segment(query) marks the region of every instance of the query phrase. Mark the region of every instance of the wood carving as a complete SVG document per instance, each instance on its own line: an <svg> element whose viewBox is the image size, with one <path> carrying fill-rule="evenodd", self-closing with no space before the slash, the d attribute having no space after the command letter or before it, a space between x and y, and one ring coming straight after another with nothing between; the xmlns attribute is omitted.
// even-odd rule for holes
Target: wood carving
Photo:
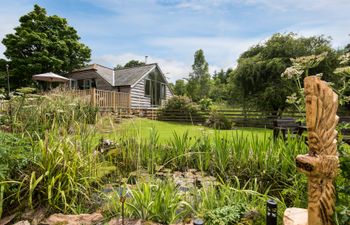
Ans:
<svg viewBox="0 0 350 225"><path fill-rule="evenodd" d="M336 141L337 133L335 129L339 119L336 114L338 105L338 97L327 84L318 77L314 76L309 76L304 79L304 89L306 105L306 123L308 130L308 138L309 152L305 155L298 155L296 159L296 164L299 170L308 176L308 225L330 225L334 223L332 217L334 213L335 203L335 193L334 180L338 171L338 158Z"/></svg>

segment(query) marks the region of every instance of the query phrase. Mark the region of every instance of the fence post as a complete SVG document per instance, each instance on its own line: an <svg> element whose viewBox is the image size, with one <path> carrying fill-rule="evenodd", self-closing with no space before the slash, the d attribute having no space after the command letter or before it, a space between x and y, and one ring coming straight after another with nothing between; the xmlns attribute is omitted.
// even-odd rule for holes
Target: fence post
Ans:
<svg viewBox="0 0 350 225"><path fill-rule="evenodd" d="M96 106L96 90L97 89L93 88L91 90L91 101L93 106Z"/></svg>

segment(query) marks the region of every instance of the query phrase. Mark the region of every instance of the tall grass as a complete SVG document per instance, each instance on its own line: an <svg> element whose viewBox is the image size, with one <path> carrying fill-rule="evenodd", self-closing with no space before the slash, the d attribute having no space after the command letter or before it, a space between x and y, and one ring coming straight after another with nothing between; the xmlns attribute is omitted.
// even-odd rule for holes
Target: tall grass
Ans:
<svg viewBox="0 0 350 225"><path fill-rule="evenodd" d="M181 135L174 133L172 138L164 144L158 142L158 133L154 130L148 139L137 139L134 135L128 136L119 136L119 155L120 165L123 163L127 169L137 168L131 165L139 165L153 173L156 168L162 168L166 167L175 170L179 170L183 171L189 168L195 168L215 176L229 180L236 175L241 181L246 181L252 178L257 178L263 191L272 185L272 189L278 189L287 184L292 184L296 173L296 169L294 161L296 155L307 152L307 147L303 141L296 138L290 137L285 141L281 139L273 140L267 134L263 139L253 134L249 137L242 133L236 132L231 136L223 136L218 133L214 133L212 138L204 130L202 136L193 142L187 131ZM141 149L136 152L135 149Z"/></svg>
<svg viewBox="0 0 350 225"><path fill-rule="evenodd" d="M61 127L59 128L68 130L71 128L71 124L77 121L84 123L94 124L96 119L97 108L83 102L78 99L62 94L53 95L40 96L34 95L26 96L26 95L13 98L8 102L9 106L7 109L6 113L1 122L6 125L9 125L12 131L17 133L30 132L36 132L42 134L48 129L52 129L52 126Z"/></svg>
<svg viewBox="0 0 350 225"><path fill-rule="evenodd" d="M20 171L20 176L8 181L2 183L17 184L16 189L16 199L21 206L26 207L34 208L41 204L47 204L55 210L63 212L70 212L77 213L76 209L81 207L81 205L93 205L91 198L93 192L99 189L99 183L105 175L115 170L115 167L106 161L100 161L94 152L94 146L93 139L89 138L93 133L83 133L78 132L73 136L55 129L47 132L44 138L32 136L32 141L31 146L32 156L29 160L28 166ZM14 197L14 193L9 193L8 198ZM73 127L79 131L79 125Z"/></svg>

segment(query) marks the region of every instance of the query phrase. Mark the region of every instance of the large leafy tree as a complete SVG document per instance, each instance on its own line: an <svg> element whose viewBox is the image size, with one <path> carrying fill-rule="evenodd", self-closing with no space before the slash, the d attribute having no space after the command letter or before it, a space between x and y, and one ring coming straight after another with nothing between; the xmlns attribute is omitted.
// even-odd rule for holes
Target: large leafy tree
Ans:
<svg viewBox="0 0 350 225"><path fill-rule="evenodd" d="M208 69L208 64L205 59L204 53L202 49L200 49L195 52L194 57L194 63L192 66L193 73L190 73L187 85L187 92L193 101L198 101L203 98L205 98L209 96L211 86L211 82L210 75Z"/></svg>
<svg viewBox="0 0 350 225"><path fill-rule="evenodd" d="M45 9L35 4L34 10L19 18L20 25L15 28L15 33L6 35L2 42L6 48L4 54L10 61L10 66L15 82L14 86L21 86L31 84L31 75L46 72L55 72L61 74L66 73L82 66L87 62L90 61L91 51L87 46L79 42L80 38L74 28L68 25L67 20L56 15L48 16Z"/></svg>
<svg viewBox="0 0 350 225"><path fill-rule="evenodd" d="M326 52L328 53L326 59L320 63L317 67L311 69L309 74L323 73L323 79L335 82L333 72L338 64L336 51L331 48L330 40L322 36L310 37L299 37L292 33L287 34L276 34L264 43L252 47L242 54L238 60L238 64L230 79L230 91L232 99L239 99L243 106L256 108L261 110L281 112L287 107L286 98L295 91L291 81L285 80L281 78L281 73L292 64L290 59L293 58Z"/></svg>

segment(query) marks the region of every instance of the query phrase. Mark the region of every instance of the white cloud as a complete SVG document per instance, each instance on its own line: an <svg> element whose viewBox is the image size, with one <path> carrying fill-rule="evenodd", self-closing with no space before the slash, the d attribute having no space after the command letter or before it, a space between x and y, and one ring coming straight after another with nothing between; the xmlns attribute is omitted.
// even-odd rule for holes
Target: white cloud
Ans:
<svg viewBox="0 0 350 225"><path fill-rule="evenodd" d="M180 38L158 38L150 41L150 44L160 48L164 48L168 50L176 55L185 55L184 59L188 62L192 62L194 53L199 49L203 49L206 59L211 67L211 68L225 68L232 67L236 64L236 60L238 59L239 55L249 48L249 47L258 43L265 39L265 37L257 38L236 38L214 37L184 37Z"/></svg>
<svg viewBox="0 0 350 225"><path fill-rule="evenodd" d="M158 63L162 71L171 83L176 81L174 80L181 79L187 76L191 70L190 66L187 65L183 62L170 59L166 59L150 56L148 56L147 63ZM92 62L101 64L106 66L113 67L118 64L123 65L131 60L135 60L144 61L146 57L141 55L132 53L125 53L118 55L111 55L113 54L99 56L92 58Z"/></svg>

